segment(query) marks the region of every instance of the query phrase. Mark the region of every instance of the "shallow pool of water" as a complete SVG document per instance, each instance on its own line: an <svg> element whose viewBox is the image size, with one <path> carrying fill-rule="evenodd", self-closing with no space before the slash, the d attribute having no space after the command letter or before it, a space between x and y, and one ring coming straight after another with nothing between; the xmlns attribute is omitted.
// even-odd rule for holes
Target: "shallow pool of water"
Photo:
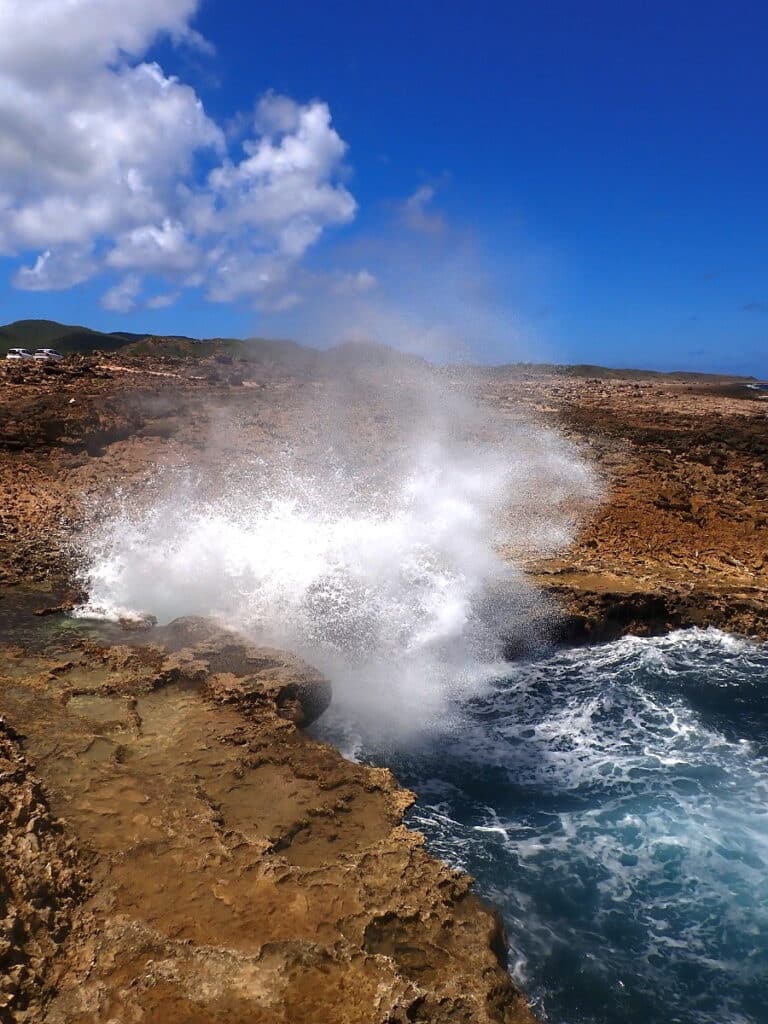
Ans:
<svg viewBox="0 0 768 1024"><path fill-rule="evenodd" d="M357 758L388 766L420 797L410 822L424 833L433 852L476 876L478 889L501 908L509 933L511 967L545 1021L563 1024L766 1024L768 1011L768 649L712 631L690 630L655 639L629 638L597 648L562 651L535 662L518 663L485 694L464 704L449 735L432 735L406 747L365 735L337 709L322 724L323 734Z"/></svg>

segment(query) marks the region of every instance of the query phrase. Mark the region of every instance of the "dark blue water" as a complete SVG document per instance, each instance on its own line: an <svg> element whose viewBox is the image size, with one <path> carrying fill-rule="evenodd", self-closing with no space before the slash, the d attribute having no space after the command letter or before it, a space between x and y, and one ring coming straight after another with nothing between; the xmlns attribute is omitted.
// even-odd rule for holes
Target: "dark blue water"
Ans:
<svg viewBox="0 0 768 1024"><path fill-rule="evenodd" d="M410 822L424 833L433 852L477 877L477 889L501 908L508 930L513 971L543 1019L558 1024L766 1024L768 1020L768 649L710 631L690 630L659 639L626 639L603 647L561 652L535 663L517 664L482 697L466 702L450 735L425 737L408 748L382 745L339 717L323 726L327 734L364 760L387 765L420 797Z"/></svg>

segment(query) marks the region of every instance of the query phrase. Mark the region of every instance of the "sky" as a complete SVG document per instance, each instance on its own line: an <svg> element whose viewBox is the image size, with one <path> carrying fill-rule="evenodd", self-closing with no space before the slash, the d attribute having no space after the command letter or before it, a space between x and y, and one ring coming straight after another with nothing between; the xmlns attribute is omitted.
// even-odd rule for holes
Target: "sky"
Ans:
<svg viewBox="0 0 768 1024"><path fill-rule="evenodd" d="M768 61L768 6L761 2L544 2L310 2L248 3L223 0L0 0L0 322L40 316L104 329L198 336L271 336L324 345L350 339L380 340L441 358L471 358L495 363L525 359L768 375Z"/></svg>

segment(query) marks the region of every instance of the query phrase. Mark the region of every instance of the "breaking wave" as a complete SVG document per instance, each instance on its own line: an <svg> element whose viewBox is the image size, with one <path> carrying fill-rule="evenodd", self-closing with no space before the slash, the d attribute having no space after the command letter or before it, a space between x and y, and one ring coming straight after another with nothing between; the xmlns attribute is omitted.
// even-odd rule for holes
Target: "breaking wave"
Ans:
<svg viewBox="0 0 768 1024"><path fill-rule="evenodd" d="M768 648L714 631L693 629L657 639L630 638L600 647L568 651L511 666L488 694L461 702L452 736L410 747L382 744L356 722L333 708L321 731L355 756L392 767L402 782L420 794L411 822L427 835L431 850L475 876L482 891L502 908L509 931L515 972L547 1021L557 1024L758 1024L764 1023L768 958Z"/></svg>

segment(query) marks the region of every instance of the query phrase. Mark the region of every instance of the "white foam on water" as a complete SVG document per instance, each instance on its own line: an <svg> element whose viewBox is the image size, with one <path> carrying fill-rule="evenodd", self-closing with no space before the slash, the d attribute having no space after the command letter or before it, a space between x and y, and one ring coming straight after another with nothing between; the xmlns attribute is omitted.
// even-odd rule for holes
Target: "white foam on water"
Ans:
<svg viewBox="0 0 768 1024"><path fill-rule="evenodd" d="M653 639L630 638L596 648L560 652L540 661L514 664L492 694L468 702L460 732L418 752L390 750L385 760L420 797L412 822L426 833L432 850L476 876L483 891L503 908L517 971L555 1024L680 1021L689 1024L763 1024L755 1004L768 978L768 701L768 648L711 630L688 630ZM358 743L359 756L383 760L373 737Z"/></svg>

